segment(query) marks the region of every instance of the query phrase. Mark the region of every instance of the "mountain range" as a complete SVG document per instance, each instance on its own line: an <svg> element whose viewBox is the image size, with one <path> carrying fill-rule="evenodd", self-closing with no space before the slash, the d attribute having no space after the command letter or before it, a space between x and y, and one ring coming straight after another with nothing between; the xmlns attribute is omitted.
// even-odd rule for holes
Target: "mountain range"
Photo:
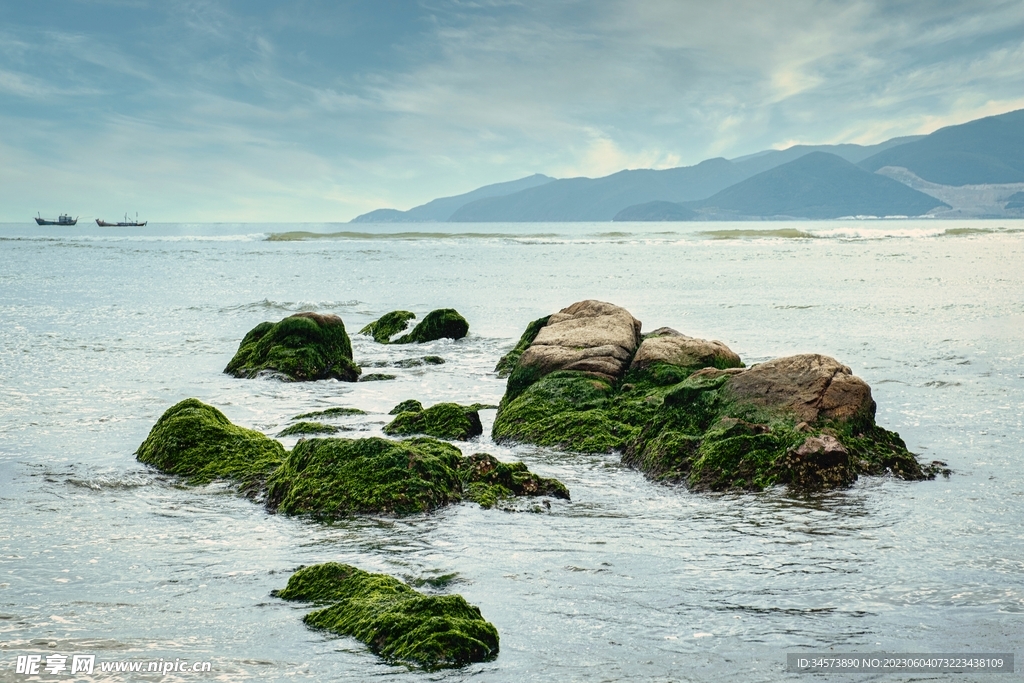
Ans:
<svg viewBox="0 0 1024 683"><path fill-rule="evenodd" d="M605 177L556 179L537 174L514 181L486 186L465 194L437 199L406 211L379 209L357 217L351 222L521 222L677 220L737 220L767 218L832 218L855 216L1011 217L1024 215L1017 193L1024 191L1024 109L940 129L928 135L894 138L876 145L798 145L782 150L769 150L733 159L713 158L693 166L658 170L624 170Z"/></svg>

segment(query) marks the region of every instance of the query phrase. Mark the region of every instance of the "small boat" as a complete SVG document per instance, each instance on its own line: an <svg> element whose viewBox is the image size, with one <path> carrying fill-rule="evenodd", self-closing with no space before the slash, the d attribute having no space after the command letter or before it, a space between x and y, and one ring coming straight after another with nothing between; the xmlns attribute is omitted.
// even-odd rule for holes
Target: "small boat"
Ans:
<svg viewBox="0 0 1024 683"><path fill-rule="evenodd" d="M38 225L52 225L73 226L77 224L78 217L73 218L66 214L61 214L56 220L45 219L41 218L38 214L34 219Z"/></svg>
<svg viewBox="0 0 1024 683"><path fill-rule="evenodd" d="M125 214L124 221L113 223L106 222L100 219L96 219L97 225L103 227L139 227L147 225L148 221L139 222L136 213L136 218L133 222L129 220L127 214Z"/></svg>

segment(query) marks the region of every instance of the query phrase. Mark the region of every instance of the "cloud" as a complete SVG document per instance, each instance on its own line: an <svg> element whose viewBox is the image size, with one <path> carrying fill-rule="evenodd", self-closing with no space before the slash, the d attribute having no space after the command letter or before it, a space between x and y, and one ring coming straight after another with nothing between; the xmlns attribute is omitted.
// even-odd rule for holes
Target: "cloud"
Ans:
<svg viewBox="0 0 1024 683"><path fill-rule="evenodd" d="M230 3L220 0L171 0L165 3L70 2L57 18L27 2L13 6L0 36L0 144L6 159L17 159L21 181L7 173L0 191L0 220L34 214L57 176L59 193L101 209L128 196L169 220L252 218L338 220L383 205L406 208L430 199L533 173L596 176L626 168L689 165L713 156L737 156L791 143L871 143L1024 106L1024 73L1024 5L993 0L970 3L793 0L720 3L607 0L556 3L425 0L396 7L375 3L274 2ZM70 163L55 168L54 154Z"/></svg>

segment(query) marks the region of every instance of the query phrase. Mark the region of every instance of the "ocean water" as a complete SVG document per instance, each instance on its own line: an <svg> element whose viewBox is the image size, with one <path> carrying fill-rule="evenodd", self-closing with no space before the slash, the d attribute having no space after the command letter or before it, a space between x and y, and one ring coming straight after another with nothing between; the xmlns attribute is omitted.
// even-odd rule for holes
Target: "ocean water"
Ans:
<svg viewBox="0 0 1024 683"><path fill-rule="evenodd" d="M87 680L744 681L804 680L785 671L786 652L1024 652L1024 221L850 221L779 223L403 225L152 225L142 229L0 225L0 681L27 680L14 671L18 654L96 654L98 661L210 661L213 671L205 674L110 674ZM505 387L492 368L530 321L587 297L625 305L649 330L666 324L690 335L721 339L750 363L792 353L819 352L838 357L872 386L881 425L896 430L922 459L947 461L953 476L923 483L864 477L848 490L802 497L781 488L754 494L698 494L648 481L611 455L583 455L527 446L497 446L486 436L464 446L563 480L573 495L540 513L483 510L471 503L406 518L356 518L327 525L271 514L221 485L186 487L137 463L132 454L165 409L190 395L221 408L234 422L274 435L297 413L335 406L361 407L370 414L340 420L364 435L379 434L389 409L401 400L497 403ZM308 629L300 621L308 608L271 597L298 566L334 560L462 594L499 628L502 652L491 662L431 673L382 662L358 642ZM395 381L362 383L238 380L221 373L246 330L305 309L340 314L353 337L356 360L368 369L413 356L441 355L445 365L379 370L399 375ZM437 307L456 307L472 324L466 340L383 347L354 332L384 312L402 307L423 314ZM857 680L948 680L948 676L886 674ZM487 431L495 413L482 412Z"/></svg>

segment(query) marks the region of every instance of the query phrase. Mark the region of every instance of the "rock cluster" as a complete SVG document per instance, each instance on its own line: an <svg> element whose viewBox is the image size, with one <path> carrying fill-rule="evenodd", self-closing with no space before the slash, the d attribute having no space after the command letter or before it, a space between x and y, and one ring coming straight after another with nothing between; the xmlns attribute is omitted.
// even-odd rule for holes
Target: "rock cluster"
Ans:
<svg viewBox="0 0 1024 683"><path fill-rule="evenodd" d="M373 373L360 377L362 370L354 361L351 342L341 318L336 315L305 312L292 315L276 323L264 322L251 329L244 337L224 372L242 378L251 378L266 374L293 381L311 381L329 379L354 382L396 379L394 375ZM392 341L392 337L405 329L416 314L408 311L393 311L364 327L359 333L371 335L377 342L398 344L421 343L443 338L460 339L468 334L469 324L455 309L438 309L431 312L410 332ZM445 359L432 355L395 362L396 367L443 364Z"/></svg>
<svg viewBox="0 0 1024 683"><path fill-rule="evenodd" d="M503 358L510 376L492 431L496 442L518 441L588 452L622 451L623 461L655 479L682 482L698 490L761 489L778 483L806 489L847 486L860 474L890 473L907 480L933 477L937 469L919 464L898 435L874 424L875 406L869 386L836 360L816 353L780 358L745 369L739 356L721 342L693 338L663 327L641 338L639 322L623 308L602 302L583 300L551 316L546 323L533 322L517 348L515 363Z"/></svg>
<svg viewBox="0 0 1024 683"><path fill-rule="evenodd" d="M393 340L394 335L407 329L410 320L416 318L414 313L402 310L389 312L377 320L370 323L360 330L360 334L370 335L377 343L388 344L424 343L444 338L458 340L468 335L469 325L465 318L454 309L437 309L427 314L422 321L415 326L412 331Z"/></svg>
<svg viewBox="0 0 1024 683"><path fill-rule="evenodd" d="M233 425L219 410L195 399L187 399L166 410L137 451L138 460L197 484L219 479L237 482L248 496L262 499L269 510L326 520L356 514L380 514L401 515L429 511L464 500L477 501L489 508L495 501L514 496L548 496L569 498L563 484L531 474L522 463L498 463L482 468L480 454L467 457L454 445L426 437L396 441L375 437L358 439L318 438L300 440L291 451L262 433ZM458 406L460 414L477 410Z"/></svg>

